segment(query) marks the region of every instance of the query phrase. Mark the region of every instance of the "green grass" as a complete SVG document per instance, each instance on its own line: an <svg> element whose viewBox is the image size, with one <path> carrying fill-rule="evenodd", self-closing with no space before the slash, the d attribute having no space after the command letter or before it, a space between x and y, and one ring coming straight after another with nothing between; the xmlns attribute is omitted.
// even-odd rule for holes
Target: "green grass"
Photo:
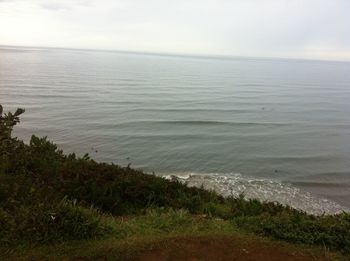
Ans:
<svg viewBox="0 0 350 261"><path fill-rule="evenodd" d="M292 246L287 244L258 237L248 233L244 233L238 229L234 222L202 216L194 216L183 210L175 211L171 209L151 209L143 215L124 218L115 218L111 216L104 216L102 221L109 225L113 231L108 237L103 239L77 240L64 242L59 244L36 246L23 246L10 249L0 248L1 258L5 260L56 260L80 258L86 258L92 260L98 259L109 260L127 260L135 258L141 252L156 248L171 247L171 243L176 239L189 238L198 238L198 240L208 237L213 238L226 236L234 238L236 247L254 244L262 244L273 247L280 247L290 249L290 251L301 251L313 253L314 256L328 256L330 260L345 260L346 257L339 254L334 254L323 248L311 248L304 245Z"/></svg>
<svg viewBox="0 0 350 261"><path fill-rule="evenodd" d="M110 229L108 237L96 239L67 241L59 244L39 246L23 245L19 247L6 248L0 249L2 253L6 253L1 258L15 260L23 258L25 260L42 258L51 259L66 257L72 258L81 256L95 258L108 255L111 258L122 258L130 257L138 252L168 239L175 238L181 236L200 236L212 234L229 235L233 235L237 234L237 227L231 222L218 219L207 218L203 216L194 216L184 210L160 209L150 209L143 215L116 218L109 215L102 215L102 223Z"/></svg>
<svg viewBox="0 0 350 261"><path fill-rule="evenodd" d="M0 247L7 250L23 248L46 248L51 245L64 244L73 240L78 244L82 242L112 240L128 241L131 237L141 241L150 235L154 238L170 235L208 233L216 232L234 234L238 226L241 233L249 233L297 244L305 244L335 250L350 256L350 215L346 213L330 216L313 216L280 204L245 199L241 196L237 198L224 198L212 191L208 191L201 188L191 188L177 181L171 181L127 167L95 162L86 155L78 157L74 154L66 155L47 139L33 136L28 144L11 136L13 128L19 121L19 115L25 111L20 109L13 113L4 114L0 105ZM203 219L203 214L209 218Z"/></svg>

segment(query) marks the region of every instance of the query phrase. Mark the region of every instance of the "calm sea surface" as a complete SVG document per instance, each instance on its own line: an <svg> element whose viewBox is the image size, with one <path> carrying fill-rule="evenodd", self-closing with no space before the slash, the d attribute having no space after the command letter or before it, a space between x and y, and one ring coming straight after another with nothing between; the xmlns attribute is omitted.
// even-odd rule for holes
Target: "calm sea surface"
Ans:
<svg viewBox="0 0 350 261"><path fill-rule="evenodd" d="M96 160L131 166L168 177L174 175L192 185L204 185L226 195L244 192L246 196L281 202L314 213L333 213L350 208L350 63L335 62L249 59L218 59L74 50L46 49L28 49L1 47L0 52L0 103L8 110L23 106L26 110L16 131L16 135L28 141L32 133L41 136L47 136L67 152L76 152L81 155L87 152Z"/></svg>

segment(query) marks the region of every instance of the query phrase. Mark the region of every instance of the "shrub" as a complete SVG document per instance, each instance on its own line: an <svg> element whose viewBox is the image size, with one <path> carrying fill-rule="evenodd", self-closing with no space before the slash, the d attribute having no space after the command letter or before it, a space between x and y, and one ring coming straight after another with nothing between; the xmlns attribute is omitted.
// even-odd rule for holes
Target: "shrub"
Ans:
<svg viewBox="0 0 350 261"><path fill-rule="evenodd" d="M235 223L240 227L264 236L269 236L286 241L305 244L326 246L332 249L337 249L345 253L350 253L350 215L346 213L330 216L322 216L318 217L307 215L303 213L296 213L285 212L275 216L265 215L235 218Z"/></svg>
<svg viewBox="0 0 350 261"><path fill-rule="evenodd" d="M1 227L0 236L0 243L11 245L25 243L35 244L36 243L55 243L70 240L75 240L104 237L113 232L112 227L103 222L103 216L95 209L88 209L65 199L60 202L52 204L38 202L28 205L21 205L17 207L15 212L0 207L0 223Z"/></svg>

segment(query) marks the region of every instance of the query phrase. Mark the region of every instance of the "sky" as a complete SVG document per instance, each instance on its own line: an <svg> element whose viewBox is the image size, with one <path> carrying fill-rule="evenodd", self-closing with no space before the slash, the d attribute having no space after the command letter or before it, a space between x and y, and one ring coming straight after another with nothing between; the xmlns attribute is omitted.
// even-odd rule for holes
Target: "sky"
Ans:
<svg viewBox="0 0 350 261"><path fill-rule="evenodd" d="M350 0L0 0L0 45L37 46L94 49L183 54L264 57L294 58L336 60L350 60Z"/></svg>

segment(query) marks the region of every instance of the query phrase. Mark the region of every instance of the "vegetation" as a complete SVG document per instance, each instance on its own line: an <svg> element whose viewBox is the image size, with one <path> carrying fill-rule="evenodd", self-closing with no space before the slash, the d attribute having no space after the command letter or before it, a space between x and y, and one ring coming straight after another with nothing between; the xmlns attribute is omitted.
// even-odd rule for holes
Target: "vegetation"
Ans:
<svg viewBox="0 0 350 261"><path fill-rule="evenodd" d="M190 187L177 181L171 181L127 167L95 162L87 154L82 157L71 154L66 155L47 139L33 136L28 144L12 136L13 127L19 122L19 117L25 110L19 109L14 113L4 113L0 104L0 248L13 249L23 246L37 247L73 241L90 240L121 240L135 235L182 234L209 233L215 231L226 234L234 234L238 231L244 231L288 242L324 247L350 255L350 214L346 213L330 216L313 216L286 206L255 200L247 200L242 196L238 198L224 198L212 191ZM129 222L124 222L125 217Z"/></svg>

